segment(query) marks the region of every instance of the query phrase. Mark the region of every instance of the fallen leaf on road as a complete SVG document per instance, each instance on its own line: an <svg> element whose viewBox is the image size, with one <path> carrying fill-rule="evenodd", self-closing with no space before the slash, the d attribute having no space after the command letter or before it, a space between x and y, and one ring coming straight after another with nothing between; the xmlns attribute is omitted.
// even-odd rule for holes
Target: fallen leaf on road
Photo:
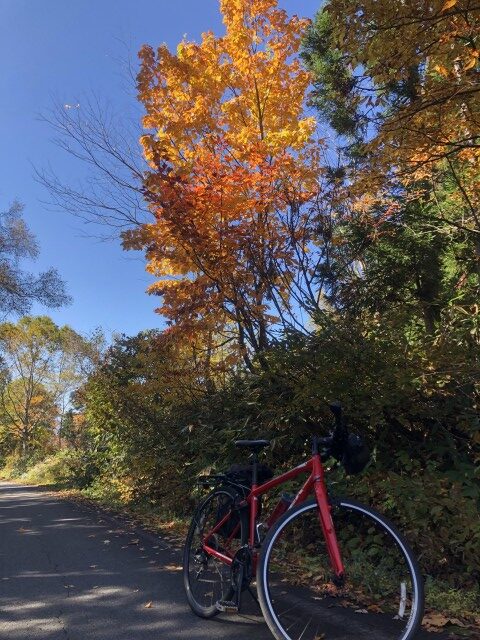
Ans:
<svg viewBox="0 0 480 640"><path fill-rule="evenodd" d="M89 568L96 569L98 565L89 565Z"/></svg>
<svg viewBox="0 0 480 640"><path fill-rule="evenodd" d="M449 623L450 619L446 616L440 613L431 613L425 615L423 619L423 625L427 630L432 631L439 631Z"/></svg>
<svg viewBox="0 0 480 640"><path fill-rule="evenodd" d="M454 625L459 627L466 628L469 626L458 618L450 618L450 623Z"/></svg>
<svg viewBox="0 0 480 640"><path fill-rule="evenodd" d="M110 544L110 540L107 539L102 542L105 544Z"/></svg>
<svg viewBox="0 0 480 640"><path fill-rule="evenodd" d="M368 613L367 609L358 609L354 611L356 612L354 613L363 614L368 614Z"/></svg>
<svg viewBox="0 0 480 640"><path fill-rule="evenodd" d="M152 608L153 604L152 601L147 602L144 606L144 608Z"/></svg>
<svg viewBox="0 0 480 640"><path fill-rule="evenodd" d="M376 613L383 613L383 610L381 606L374 604L372 604L368 606L368 611Z"/></svg>
<svg viewBox="0 0 480 640"><path fill-rule="evenodd" d="M129 545L138 545L139 543L139 539L133 539L128 542Z"/></svg>

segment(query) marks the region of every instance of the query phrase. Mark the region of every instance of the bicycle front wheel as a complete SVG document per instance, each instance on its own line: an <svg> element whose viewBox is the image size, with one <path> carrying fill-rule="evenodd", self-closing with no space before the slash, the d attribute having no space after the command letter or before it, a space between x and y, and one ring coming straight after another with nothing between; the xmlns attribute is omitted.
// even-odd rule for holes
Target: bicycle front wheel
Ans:
<svg viewBox="0 0 480 640"><path fill-rule="evenodd" d="M410 640L418 629L423 615L423 582L418 565L408 545L393 525L376 511L351 500L340 499L331 501L331 512L345 569L343 584L333 579L332 570L318 516L318 507L315 500L310 500L287 512L270 530L263 543L257 570L257 590L265 619L276 640Z"/></svg>

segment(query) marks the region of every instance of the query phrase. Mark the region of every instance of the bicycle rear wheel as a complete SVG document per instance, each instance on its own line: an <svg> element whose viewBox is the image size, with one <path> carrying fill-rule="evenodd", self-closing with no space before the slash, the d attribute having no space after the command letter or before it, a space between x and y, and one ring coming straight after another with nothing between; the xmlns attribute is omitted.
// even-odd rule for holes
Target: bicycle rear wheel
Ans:
<svg viewBox="0 0 480 640"><path fill-rule="evenodd" d="M318 516L318 507L315 500L310 500L287 512L269 532L263 544L257 570L257 589L263 613L269 627L277 640L411 640L420 625L423 613L423 581L416 561L408 545L393 525L379 513L352 500L340 499L331 501L333 520L345 568L345 578L343 584L336 585L332 578L332 570Z"/></svg>
<svg viewBox="0 0 480 640"><path fill-rule="evenodd" d="M210 536L207 542L209 547L233 557L238 549L246 542L248 534L247 518L243 511L235 509L236 494L234 490L227 488L218 488L208 495L195 511L187 536L184 549L183 568L184 585L188 601L195 614L201 617L210 618L220 613L215 603L221 600L231 600L233 592L230 566L207 553L203 548L204 539L214 528L221 516L231 511L232 515L221 530Z"/></svg>

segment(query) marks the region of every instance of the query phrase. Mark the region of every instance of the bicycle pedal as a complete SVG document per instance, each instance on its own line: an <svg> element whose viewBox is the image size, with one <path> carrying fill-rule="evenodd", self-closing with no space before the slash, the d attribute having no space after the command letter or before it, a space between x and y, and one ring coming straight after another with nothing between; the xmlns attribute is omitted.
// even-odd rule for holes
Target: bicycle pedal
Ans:
<svg viewBox="0 0 480 640"><path fill-rule="evenodd" d="M216 608L221 612L227 613L230 614L238 613L239 608L238 607L236 603L232 601L222 600L224 601L220 600L216 602Z"/></svg>

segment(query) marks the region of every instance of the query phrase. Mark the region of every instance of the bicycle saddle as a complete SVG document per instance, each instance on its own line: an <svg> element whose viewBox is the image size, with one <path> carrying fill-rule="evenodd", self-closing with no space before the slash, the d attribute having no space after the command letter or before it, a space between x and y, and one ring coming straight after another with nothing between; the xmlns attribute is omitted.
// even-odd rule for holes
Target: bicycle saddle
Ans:
<svg viewBox="0 0 480 640"><path fill-rule="evenodd" d="M234 444L238 447L252 448L252 450L259 451L264 448L270 446L270 441L266 440L237 440Z"/></svg>

